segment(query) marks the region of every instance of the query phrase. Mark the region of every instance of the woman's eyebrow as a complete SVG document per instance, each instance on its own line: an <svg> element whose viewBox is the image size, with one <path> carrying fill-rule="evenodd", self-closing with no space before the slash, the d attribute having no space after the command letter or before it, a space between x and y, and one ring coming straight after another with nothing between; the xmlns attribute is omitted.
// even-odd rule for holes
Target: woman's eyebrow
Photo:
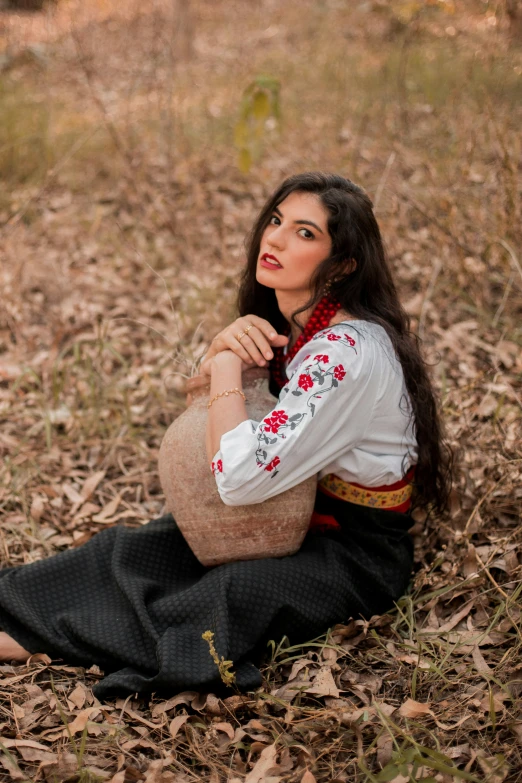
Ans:
<svg viewBox="0 0 522 783"><path fill-rule="evenodd" d="M295 224L304 225L310 225L317 229L320 233L324 234L323 230L316 224L314 222L307 220L295 220L294 222ZM283 215L281 211L276 207L275 206L274 210L279 216L283 217Z"/></svg>

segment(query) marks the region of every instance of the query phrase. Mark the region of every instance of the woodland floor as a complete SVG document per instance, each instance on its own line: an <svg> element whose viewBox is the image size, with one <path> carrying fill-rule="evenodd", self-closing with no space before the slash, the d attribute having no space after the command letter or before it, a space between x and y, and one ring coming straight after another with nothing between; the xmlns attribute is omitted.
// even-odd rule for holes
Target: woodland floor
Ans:
<svg viewBox="0 0 522 783"><path fill-rule="evenodd" d="M522 781L522 688L520 514L522 501L522 298L520 169L522 57L500 2L385 2L192 0L192 17L181 20L173 2L62 1L55 10L33 15L0 11L0 550L3 564L26 563L81 544L110 524L144 524L164 507L156 464L162 433L183 406L183 375L190 375L214 333L234 315L234 297L243 255L243 238L264 198L283 177L302 169L336 170L364 185L374 202L404 303L425 343L457 462L450 515L415 521L416 570L410 591L390 614L365 622L356 618L299 648L277 639L267 650L262 689L222 700L211 694L183 693L166 700L132 698L99 704L91 693L100 671L77 669L36 655L24 666L0 665L0 780L107 781L114 783L381 781ZM261 73L281 80L281 126L271 117L262 126L261 155L247 173L240 172L233 134L244 89Z"/></svg>

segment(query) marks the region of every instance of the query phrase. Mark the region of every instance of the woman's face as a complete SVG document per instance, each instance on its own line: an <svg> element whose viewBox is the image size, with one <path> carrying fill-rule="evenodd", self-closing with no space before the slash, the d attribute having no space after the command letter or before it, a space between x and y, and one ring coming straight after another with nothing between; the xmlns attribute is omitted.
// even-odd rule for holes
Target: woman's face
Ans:
<svg viewBox="0 0 522 783"><path fill-rule="evenodd" d="M309 294L312 275L320 263L330 255L332 244L327 227L328 214L317 195L309 193L293 192L275 208L269 223L262 236L256 271L256 278L259 283L273 289L282 291Z"/></svg>

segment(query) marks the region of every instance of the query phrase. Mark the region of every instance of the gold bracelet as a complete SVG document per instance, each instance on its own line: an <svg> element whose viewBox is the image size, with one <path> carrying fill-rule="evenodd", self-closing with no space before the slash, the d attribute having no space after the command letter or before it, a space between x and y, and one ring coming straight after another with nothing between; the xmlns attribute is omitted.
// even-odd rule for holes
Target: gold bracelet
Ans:
<svg viewBox="0 0 522 783"><path fill-rule="evenodd" d="M217 394L209 401L207 405L207 409L210 408L214 401L221 397L225 396L226 398L230 394L237 394L241 395L244 401L246 401L246 397L242 390L236 387L236 388L224 391Z"/></svg>

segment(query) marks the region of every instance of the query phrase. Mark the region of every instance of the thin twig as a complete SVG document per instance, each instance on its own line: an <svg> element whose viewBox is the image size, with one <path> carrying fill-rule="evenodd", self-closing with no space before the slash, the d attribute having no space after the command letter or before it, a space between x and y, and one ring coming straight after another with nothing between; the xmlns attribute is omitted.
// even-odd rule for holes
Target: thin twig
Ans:
<svg viewBox="0 0 522 783"><path fill-rule="evenodd" d="M421 311L419 316L418 333L419 336L422 340L424 333L424 327L427 310L427 307L430 301L434 291L437 279L443 266L441 261L439 258L435 258L433 262L432 272L421 307Z"/></svg>
<svg viewBox="0 0 522 783"><path fill-rule="evenodd" d="M492 327L496 328L498 322L507 302L510 293L516 276L512 273L505 288L502 299L499 305L492 321Z"/></svg>
<svg viewBox="0 0 522 783"><path fill-rule="evenodd" d="M395 151L392 151L389 156L375 194L373 208L374 212L377 212L380 201L384 188L386 182L390 171L393 164L395 160L396 155Z"/></svg>
<svg viewBox="0 0 522 783"><path fill-rule="evenodd" d="M514 250L509 243L505 240L501 238L497 238L490 244L500 244L508 253L511 259L513 265L515 269L519 274L522 281L522 266L519 261Z"/></svg>

